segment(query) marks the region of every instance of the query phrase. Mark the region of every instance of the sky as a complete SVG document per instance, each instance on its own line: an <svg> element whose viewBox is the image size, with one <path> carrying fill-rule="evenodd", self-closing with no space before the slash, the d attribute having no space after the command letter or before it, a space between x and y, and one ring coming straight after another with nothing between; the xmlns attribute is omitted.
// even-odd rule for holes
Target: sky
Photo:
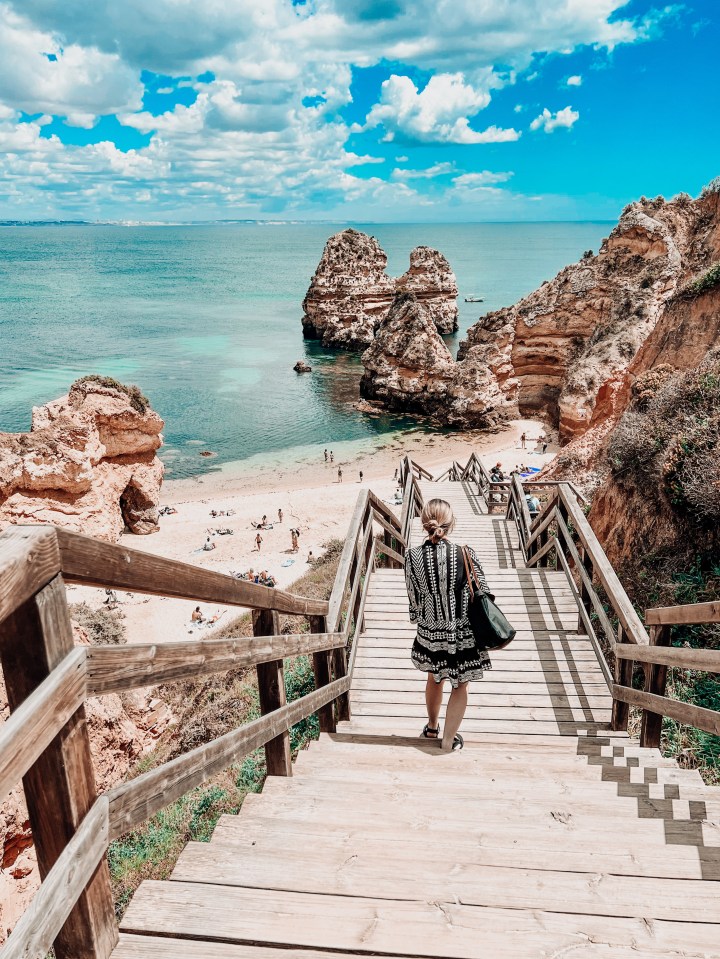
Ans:
<svg viewBox="0 0 720 959"><path fill-rule="evenodd" d="M59 219L172 221L238 219L428 222L616 219L625 204L642 196L695 194L720 172L720 0L674 2L599 0L135 0L0 0L0 219Z"/></svg>

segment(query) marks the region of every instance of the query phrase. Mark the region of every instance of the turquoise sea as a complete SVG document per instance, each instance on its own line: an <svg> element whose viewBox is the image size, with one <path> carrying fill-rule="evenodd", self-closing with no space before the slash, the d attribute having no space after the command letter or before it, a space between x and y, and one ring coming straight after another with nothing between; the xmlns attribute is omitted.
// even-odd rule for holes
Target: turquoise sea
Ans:
<svg viewBox="0 0 720 959"><path fill-rule="evenodd" d="M28 430L31 407L61 395L78 376L96 372L139 384L166 422L164 457L170 479L190 476L227 463L291 448L366 440L409 425L399 417L371 417L353 410L361 369L358 357L327 350L302 339L301 303L327 237L344 227L338 224L217 224L204 226L21 226L0 228L0 431ZM596 250L610 227L605 223L352 225L376 236L388 255L388 272L398 276L407 269L410 249L423 243L445 253L459 279L461 332L447 341L453 351L465 330L483 313L512 303L590 249ZM313 365L313 375L297 376L291 367L301 357ZM483 304L464 304L467 295L483 296ZM199 457L201 449L215 452L213 460Z"/></svg>

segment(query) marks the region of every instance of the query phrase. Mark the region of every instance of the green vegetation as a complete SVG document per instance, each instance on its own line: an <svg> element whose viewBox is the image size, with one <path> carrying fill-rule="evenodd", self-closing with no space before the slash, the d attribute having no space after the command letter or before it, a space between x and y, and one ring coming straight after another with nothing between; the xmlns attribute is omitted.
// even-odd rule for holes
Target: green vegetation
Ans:
<svg viewBox="0 0 720 959"><path fill-rule="evenodd" d="M608 452L615 480L633 496L638 510L651 511L644 526L652 531L649 543L636 543L635 555L619 573L638 609L720 600L720 483L718 479L718 445L720 441L720 352L710 353L697 369L680 374L667 367L659 367L637 380L634 389L634 400L613 435ZM707 782L720 783L720 737L664 719L662 748L684 765L699 769ZM667 676L669 697L720 711L720 683L716 675L694 670L670 669ZM720 625L674 627L672 645L720 650ZM638 732L639 719L635 716L633 732ZM642 678L638 669L636 682Z"/></svg>
<svg viewBox="0 0 720 959"><path fill-rule="evenodd" d="M80 603L69 606L71 618L86 631L91 645L118 645L127 643L126 631L122 621L122 614L117 610L113 610L103 607L93 609L85 603Z"/></svg>
<svg viewBox="0 0 720 959"><path fill-rule="evenodd" d="M71 388L87 384L94 384L119 391L128 396L131 407L141 414L146 412L150 407L150 402L137 385L126 385L111 377L93 374L79 378L72 384Z"/></svg>
<svg viewBox="0 0 720 959"><path fill-rule="evenodd" d="M680 299L688 300L693 299L702 294L720 286L720 261L712 266L703 274L683 287L676 295L675 299L682 300Z"/></svg>
<svg viewBox="0 0 720 959"><path fill-rule="evenodd" d="M264 749L260 749L159 812L144 825L110 844L109 860L118 917L122 915L136 888L145 878L162 879L169 877L180 853L188 841L209 841L220 815L238 813L248 792L259 792L265 779ZM169 684L160 688L160 694L173 711L177 721L161 737L154 752L136 765L129 778L134 778L168 760L250 721L259 715L258 696L254 669L244 669L185 683ZM292 591L309 598L329 599L343 545L342 541L334 540L325 545L325 553L315 561L312 568L293 584ZM287 700L292 701L314 690L313 670L308 656L285 660L285 677ZM312 716L292 727L289 735L293 756L319 734L318 717ZM216 633L214 638L252 636L251 616L245 613ZM285 633L307 631L307 621L301 617L281 616L281 630Z"/></svg>

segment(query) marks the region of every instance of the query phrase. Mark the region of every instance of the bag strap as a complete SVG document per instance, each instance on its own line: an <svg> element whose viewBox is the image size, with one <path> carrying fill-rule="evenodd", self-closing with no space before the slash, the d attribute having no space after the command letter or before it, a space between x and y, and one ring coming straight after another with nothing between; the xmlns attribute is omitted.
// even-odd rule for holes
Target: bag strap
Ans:
<svg viewBox="0 0 720 959"><path fill-rule="evenodd" d="M470 593L470 599L473 600L475 592L481 593L482 592L469 554L467 545L461 548L467 581ZM475 589L472 588L474 583Z"/></svg>

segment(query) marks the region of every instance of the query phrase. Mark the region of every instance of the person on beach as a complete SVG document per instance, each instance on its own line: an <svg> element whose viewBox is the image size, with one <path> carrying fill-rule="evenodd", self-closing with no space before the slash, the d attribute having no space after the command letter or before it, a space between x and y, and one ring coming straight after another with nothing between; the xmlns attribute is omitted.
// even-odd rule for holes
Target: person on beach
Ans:
<svg viewBox="0 0 720 959"><path fill-rule="evenodd" d="M259 553L261 551L261 547L263 540L263 539L260 533L258 532L255 537L256 549Z"/></svg>
<svg viewBox="0 0 720 959"><path fill-rule="evenodd" d="M191 615L191 621L193 622L202 623L204 620L199 605L193 611Z"/></svg>
<svg viewBox="0 0 720 959"><path fill-rule="evenodd" d="M334 454L332 450L331 450L329 455L330 457L330 463L333 463L334 461Z"/></svg>
<svg viewBox="0 0 720 959"><path fill-rule="evenodd" d="M281 508L279 508L278 511L278 522L282 524L283 518L283 512Z"/></svg>
<svg viewBox="0 0 720 959"><path fill-rule="evenodd" d="M299 529L293 528L291 531L291 551L295 553L299 551Z"/></svg>
<svg viewBox="0 0 720 959"><path fill-rule="evenodd" d="M524 449L526 448L526 434L527 433L523 432L520 439L521 439L521 448Z"/></svg>
<svg viewBox="0 0 720 959"><path fill-rule="evenodd" d="M307 561L308 564L312 564L314 560L314 558L312 550L310 550L308 554Z"/></svg>
<svg viewBox="0 0 720 959"><path fill-rule="evenodd" d="M393 478L393 481L397 481L399 477L399 468L396 467L395 470Z"/></svg>
<svg viewBox="0 0 720 959"><path fill-rule="evenodd" d="M216 549L216 544L211 540L210 536L208 536L204 545L203 548L204 551L210 551Z"/></svg>
<svg viewBox="0 0 720 959"><path fill-rule="evenodd" d="M405 574L411 622L417 624L417 634L411 650L411 659L415 668L428 674L425 693L428 721L420 735L426 739L440 739L439 716L445 679L449 680L452 689L445 716L445 728L441 744L444 751L463 749L464 741L458 731L466 711L469 681L479 680L491 665L487 651L478 648L467 615L470 595L461 548L447 539L455 524L455 518L450 504L441 499L431 499L424 505L421 515L421 522L427 536L423 544L408 551L405 559ZM479 561L473 550L466 548L482 591L492 596Z"/></svg>
<svg viewBox="0 0 720 959"><path fill-rule="evenodd" d="M324 451L324 459L327 464L328 458L328 452L327 447Z"/></svg>
<svg viewBox="0 0 720 959"><path fill-rule="evenodd" d="M362 483L363 481L363 472L361 469L359 472L359 482Z"/></svg>
<svg viewBox="0 0 720 959"><path fill-rule="evenodd" d="M342 484L343 478L343 472L341 467L338 467L338 472L337 470L338 478L338 482Z"/></svg>
<svg viewBox="0 0 720 959"><path fill-rule="evenodd" d="M545 454L547 450L548 445L548 441L545 437L542 442L542 453Z"/></svg>

